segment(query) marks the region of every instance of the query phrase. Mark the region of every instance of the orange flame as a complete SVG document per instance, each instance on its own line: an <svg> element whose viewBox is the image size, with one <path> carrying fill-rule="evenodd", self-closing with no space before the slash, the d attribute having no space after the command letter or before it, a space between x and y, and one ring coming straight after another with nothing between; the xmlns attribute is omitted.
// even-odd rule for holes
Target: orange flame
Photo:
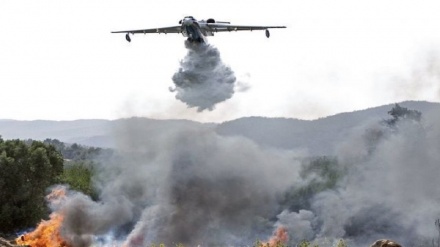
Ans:
<svg viewBox="0 0 440 247"><path fill-rule="evenodd" d="M27 233L16 239L17 244L21 245L25 245L33 247L69 247L65 240L61 237L60 231L62 224L63 220L63 216L56 212L50 215L50 219L46 221L45 220L41 221L41 222L33 232ZM46 198L52 203L60 203L61 200L65 198L65 188L55 188Z"/></svg>
<svg viewBox="0 0 440 247"><path fill-rule="evenodd" d="M55 188L52 189L51 193L46 196L46 198L50 203L55 204L53 203L57 203L59 204L61 200L66 198L66 188L62 186Z"/></svg>
<svg viewBox="0 0 440 247"><path fill-rule="evenodd" d="M281 227L278 227L270 239L266 242L260 242L258 247L274 247L281 246L287 243L288 239L288 234L287 229L283 226L279 226Z"/></svg>
<svg viewBox="0 0 440 247"><path fill-rule="evenodd" d="M56 213L50 214L50 220L42 221L38 226L33 232L27 233L16 239L16 242L20 245L27 245L33 247L69 247L65 240L61 237L60 230L62 224L63 216Z"/></svg>

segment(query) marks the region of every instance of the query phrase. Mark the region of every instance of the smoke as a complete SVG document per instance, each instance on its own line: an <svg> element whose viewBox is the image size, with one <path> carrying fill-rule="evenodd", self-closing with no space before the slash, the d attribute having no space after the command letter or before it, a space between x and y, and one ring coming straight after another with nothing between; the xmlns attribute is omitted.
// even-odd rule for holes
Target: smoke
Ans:
<svg viewBox="0 0 440 247"><path fill-rule="evenodd" d="M88 197L78 193L71 195L64 205L62 210L64 214L63 231L67 233L75 233L73 234L67 234L66 242L74 243L74 246L83 247L91 246L95 236L97 236L105 234L113 228L120 226L125 223L133 217L131 210L132 208L129 201L127 201L124 197L105 199L101 202L94 202Z"/></svg>
<svg viewBox="0 0 440 247"><path fill-rule="evenodd" d="M418 98L438 101L440 98L440 51L433 49L421 55L414 64L412 69L409 75L396 77L394 79L394 83L392 83L392 92L398 97L406 100L411 99L418 99Z"/></svg>
<svg viewBox="0 0 440 247"><path fill-rule="evenodd" d="M341 238L351 241L349 246L366 246L375 240L384 238L393 239L405 246L424 246L419 241L429 242L439 234L435 232L434 221L440 217L440 183L438 177L440 173L440 155L438 151L440 147L439 113L427 114L423 123L416 123L409 121L400 121L398 129L393 131L382 125L369 125L364 127L363 131L355 133L341 144L337 154L338 164L346 173L343 179L339 179L337 186L312 195L307 198L311 205L299 211L284 211L278 215L278 224L282 224L288 227L291 238L298 241L302 239L310 240L322 245L327 239L336 240Z"/></svg>
<svg viewBox="0 0 440 247"><path fill-rule="evenodd" d="M175 89L170 87L170 92L176 92L176 99L185 103L190 107L196 107L199 112L206 110L213 110L216 104L231 98L234 93L234 86L236 79L233 71L222 62L218 49L206 43L193 43L185 40L185 46L188 50L186 57L181 61L179 70L173 75L172 79L175 85Z"/></svg>
<svg viewBox="0 0 440 247"><path fill-rule="evenodd" d="M69 197L62 210L66 213L63 232L73 246L87 246L93 236L99 236L111 232L116 240L124 241L125 246L143 246L154 243L197 245L209 246L223 244L248 244L271 235L273 228L269 220L276 215L279 209L277 201L290 186L296 183L299 165L294 153L263 148L249 140L239 137L224 137L217 135L212 128L204 127L196 128L183 126L165 131L151 133L148 125L143 125L142 119L129 119L115 133L121 145L119 157L101 168L97 182L101 190L101 202L94 202L84 196Z"/></svg>
<svg viewBox="0 0 440 247"><path fill-rule="evenodd" d="M437 176L440 172L440 113L424 113L422 123L402 119L394 129L380 123L357 127L339 146L334 158L318 159L318 163L302 160L291 150L280 150L260 146L248 139L236 136L228 137L218 135L212 125L173 124L159 127L141 119L127 119L114 132L119 145L117 156L97 167L98 173L95 182L100 191L99 202L80 194L69 195L59 210L64 212L63 235L75 247L97 245L99 238L105 247L112 241L119 246L135 247L161 243L210 246L219 245L249 245L258 240L266 240L275 229L287 229L289 245L293 246L304 240L312 241L322 246L333 246L341 238L346 240L350 246L367 246L376 240L384 238L393 239L405 246L415 246L420 239L429 241L436 236L434 222L440 215L440 181Z"/></svg>

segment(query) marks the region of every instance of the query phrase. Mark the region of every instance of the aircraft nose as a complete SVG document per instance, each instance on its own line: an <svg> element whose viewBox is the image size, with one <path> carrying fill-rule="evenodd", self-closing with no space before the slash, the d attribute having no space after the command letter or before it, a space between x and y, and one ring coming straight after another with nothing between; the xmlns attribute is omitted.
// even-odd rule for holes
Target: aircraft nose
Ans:
<svg viewBox="0 0 440 247"><path fill-rule="evenodd" d="M193 21L191 19L187 18L185 19L184 19L183 23L188 26L193 24Z"/></svg>

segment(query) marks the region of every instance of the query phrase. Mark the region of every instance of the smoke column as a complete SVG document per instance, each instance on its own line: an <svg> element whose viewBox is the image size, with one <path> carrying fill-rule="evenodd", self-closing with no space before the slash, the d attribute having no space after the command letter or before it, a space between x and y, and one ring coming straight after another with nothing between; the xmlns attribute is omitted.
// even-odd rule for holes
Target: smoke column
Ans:
<svg viewBox="0 0 440 247"><path fill-rule="evenodd" d="M182 126L161 131L152 128L141 119L129 119L115 132L120 145L120 156L101 168L96 183L101 189L101 202L93 202L87 197L78 195L69 197L61 210L65 212L64 234L73 246L86 246L97 236L112 234L114 240L120 241L120 245L133 247L164 243L169 246L180 243L190 246L200 245L207 246L226 244L240 245L252 243L259 239L265 239L271 235L273 229L269 219L277 214L278 206L277 200L296 180L299 166L293 152L280 151L262 148L251 141L240 137L224 137L217 135L212 127L202 127Z"/></svg>
<svg viewBox="0 0 440 247"><path fill-rule="evenodd" d="M185 46L188 50L186 57L181 61L179 70L173 75L172 79L175 85L175 89L170 87L170 92L176 92L176 99L185 103L190 107L196 107L198 111L213 110L216 104L231 98L234 93L234 86L236 79L233 71L222 62L218 49L206 43L192 43L185 40Z"/></svg>

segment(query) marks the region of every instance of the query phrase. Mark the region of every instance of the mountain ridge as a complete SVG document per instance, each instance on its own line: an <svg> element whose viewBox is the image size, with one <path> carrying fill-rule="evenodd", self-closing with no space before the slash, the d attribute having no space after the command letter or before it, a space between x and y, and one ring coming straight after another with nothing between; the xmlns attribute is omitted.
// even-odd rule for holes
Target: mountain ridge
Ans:
<svg viewBox="0 0 440 247"><path fill-rule="evenodd" d="M7 119L0 119L0 136L5 139L28 139L43 140L48 138L55 139L68 143L77 143L82 145L110 148L115 147L114 130L128 123L144 124L149 126L148 130L153 134L185 126L197 128L201 127L211 129L223 136L241 136L252 140L260 145L283 149L306 149L314 155L325 155L333 153L335 143L346 137L355 128L370 122L377 122L390 117L387 113L395 103L349 112L345 112L312 120L306 120L282 117L274 118L253 116L240 118L220 123L202 123L190 120L180 119L172 119L166 120L135 117L112 120L98 119L86 119L57 121L47 120L30 120L26 121ZM425 114L435 111L440 112L440 103L423 101L404 101L397 104L407 108L417 110Z"/></svg>

